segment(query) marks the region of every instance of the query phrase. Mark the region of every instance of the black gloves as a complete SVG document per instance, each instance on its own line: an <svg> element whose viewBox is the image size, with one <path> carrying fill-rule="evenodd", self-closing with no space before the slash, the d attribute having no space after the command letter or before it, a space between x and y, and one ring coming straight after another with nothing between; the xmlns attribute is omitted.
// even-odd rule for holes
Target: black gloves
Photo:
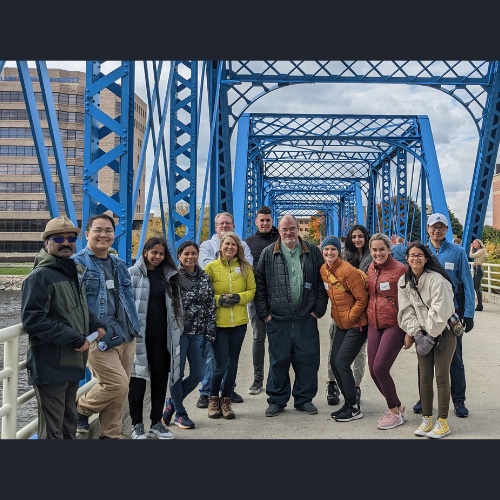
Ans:
<svg viewBox="0 0 500 500"><path fill-rule="evenodd" d="M417 353L421 356L427 355L432 349L435 343L435 341L432 336L428 335L427 332L423 332L422 330L418 330L414 335L415 344Z"/></svg>
<svg viewBox="0 0 500 500"><path fill-rule="evenodd" d="M474 326L474 322L472 318L464 317L462 320L462 325L463 323L465 332L468 332L472 330Z"/></svg>
<svg viewBox="0 0 500 500"><path fill-rule="evenodd" d="M238 294L224 294L226 295L221 295L219 299L219 305L227 307L231 307L240 302L240 295Z"/></svg>

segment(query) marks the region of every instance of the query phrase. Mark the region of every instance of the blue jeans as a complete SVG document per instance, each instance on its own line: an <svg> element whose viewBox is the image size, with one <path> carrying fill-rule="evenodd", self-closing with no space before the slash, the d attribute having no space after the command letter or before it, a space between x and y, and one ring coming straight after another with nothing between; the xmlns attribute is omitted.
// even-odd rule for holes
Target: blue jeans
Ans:
<svg viewBox="0 0 500 500"><path fill-rule="evenodd" d="M217 327L217 332L216 339L212 346L215 359L215 369L211 381L210 396L219 396L219 391L222 397L230 397L233 391L234 385L236 378L239 358L247 328L246 324L237 326L225 328Z"/></svg>
<svg viewBox="0 0 500 500"><path fill-rule="evenodd" d="M195 389L203 377L205 366L205 362L203 354L205 343L211 343L205 339L203 334L194 334L196 335L183 334L180 338L180 377L176 383L170 388L170 393L174 408L177 415L187 413L183 404L184 398ZM186 359L189 361L189 375L184 378L184 374Z"/></svg>
<svg viewBox="0 0 500 500"><path fill-rule="evenodd" d="M210 396L211 379L215 370L215 360L213 350L212 342L207 341L205 347L203 356L206 358L206 362L204 370L204 374L199 391L200 395ZM236 381L234 384L233 391L236 386Z"/></svg>
<svg viewBox="0 0 500 500"><path fill-rule="evenodd" d="M254 371L254 380L263 382L264 376L265 343L266 335L266 325L257 316L254 301L248 304L248 311L253 331L253 337L252 352Z"/></svg>
<svg viewBox="0 0 500 500"><path fill-rule="evenodd" d="M268 341L269 367L266 389L268 404L277 404L285 408L292 394L295 408L311 401L316 396L318 385L318 373L320 362L320 351L319 332L317 324L317 319L310 315L305 317L279 321L272 319L266 324ZM295 377L292 389L289 373L291 364L294 371Z"/></svg>

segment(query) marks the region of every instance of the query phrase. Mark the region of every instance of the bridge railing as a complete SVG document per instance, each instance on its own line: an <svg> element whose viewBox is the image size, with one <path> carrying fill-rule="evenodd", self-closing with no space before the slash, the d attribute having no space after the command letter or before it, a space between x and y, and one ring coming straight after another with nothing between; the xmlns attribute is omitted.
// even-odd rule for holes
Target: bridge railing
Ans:
<svg viewBox="0 0 500 500"><path fill-rule="evenodd" d="M0 409L1 424L0 431L0 439L30 439L36 435L38 426L38 418L34 418L31 422L17 430L18 422L18 416L27 402L36 398L33 387L18 396L18 385L20 371L26 369L26 359L19 361L19 349L21 335L26 335L21 323L0 330L0 352L4 359L0 358L0 368L0 380L3 384L3 391ZM500 264L484 263L483 267L484 273L482 284L484 290L489 293L500 294ZM77 397L86 392L98 381L94 377L87 382L78 389ZM473 271L473 266L471 262L471 274Z"/></svg>

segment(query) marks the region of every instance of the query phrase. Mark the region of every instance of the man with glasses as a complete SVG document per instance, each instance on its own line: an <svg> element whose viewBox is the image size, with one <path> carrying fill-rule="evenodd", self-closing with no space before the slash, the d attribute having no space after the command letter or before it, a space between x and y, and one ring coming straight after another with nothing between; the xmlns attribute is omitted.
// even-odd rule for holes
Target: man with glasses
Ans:
<svg viewBox="0 0 500 500"><path fill-rule="evenodd" d="M33 269L23 282L21 300L21 317L23 326L29 337L27 360L28 382L33 385L38 405L38 439L76 439L77 425L76 396L80 381L84 379L89 347L95 338L100 338L106 332L94 314L88 312L85 290L81 278L84 269L71 258L75 251L77 238L81 231L69 218L62 216L50 220L41 236L44 245L35 259Z"/></svg>
<svg viewBox="0 0 500 500"><path fill-rule="evenodd" d="M276 416L284 410L291 396L293 396L295 409L310 415L317 414L318 410L312 401L317 392L320 360L320 349L318 319L325 314L328 302L328 297L319 271L325 260L318 246L307 242L298 236L298 224L296 218L290 214L283 215L278 224L279 237L277 241L263 249L256 268L256 278L257 288L254 300L258 318L265 323L268 340L269 369L266 387L268 407L265 412L266 417ZM295 377L292 388L289 373L291 364Z"/></svg>
<svg viewBox="0 0 500 500"><path fill-rule="evenodd" d="M100 381L78 399L78 432L85 433L89 431L89 416L99 413L100 439L121 439L123 410L127 400L129 383L136 346L135 337L139 335L140 328L132 288L131 279L126 262L109 252L115 238L115 223L113 218L105 213L88 218L85 234L88 245L74 256L75 261L86 267L83 278L85 283L88 307L98 318L116 316L123 342L116 347L100 350L97 343L92 344L89 351L89 363L94 375Z"/></svg>
<svg viewBox="0 0 500 500"><path fill-rule="evenodd" d="M474 319L475 299L473 281L467 254L462 247L447 240L445 236L448 230L448 220L443 214L435 213L429 216L427 223L427 230L429 237L429 249L448 273L453 285L455 308L464 326L465 333L471 331L474 325ZM468 416L469 411L465 405L466 394L465 396L466 386L465 371L462 354L462 337L459 336L450 368L451 388L451 395L456 416L463 418ZM420 398L413 408L415 413L422 413Z"/></svg>
<svg viewBox="0 0 500 500"><path fill-rule="evenodd" d="M217 213L214 220L216 232L210 239L202 242L199 247L199 264L202 269L210 262L218 258L220 245L220 239L225 232L234 232L235 227L233 215L227 212ZM213 354L212 343L207 341L205 345L206 360L205 373L199 391L200 395L196 406L199 408L208 408L210 393L210 384L212 375L215 369L215 359ZM248 245L245 241L242 241L246 259L252 266L253 262L252 254ZM231 403L244 403L243 398L233 390L231 397Z"/></svg>

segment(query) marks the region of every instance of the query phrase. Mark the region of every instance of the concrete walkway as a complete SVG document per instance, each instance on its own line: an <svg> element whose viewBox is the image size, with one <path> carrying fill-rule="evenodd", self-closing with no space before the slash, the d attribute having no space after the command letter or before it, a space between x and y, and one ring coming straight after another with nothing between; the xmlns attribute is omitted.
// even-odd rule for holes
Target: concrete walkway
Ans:
<svg viewBox="0 0 500 500"><path fill-rule="evenodd" d="M320 321L321 347L321 361L318 393L313 401L320 412L316 415L307 415L294 409L292 399L283 413L271 418L264 415L267 404L265 391L255 395L249 395L247 390L253 381L252 350L252 334L249 326L242 350L237 379L237 392L243 396L244 403L232 405L237 415L234 420L208 419L207 410L197 408L198 389L189 395L184 402L190 417L195 423L197 428L190 430L179 429L173 423L169 426L177 440L192 439L349 439L405 439L427 441L429 439L416 437L413 433L421 421L421 416L413 413L412 407L418 398L417 385L417 361L414 347L407 351L402 350L393 367L392 372L400 398L407 409L408 421L403 425L391 430L378 430L376 426L378 419L386 409L384 399L375 386L367 368L362 385L361 407L364 418L350 422L336 422L329 414L340 406L329 406L326 401L327 359L329 343L328 332L330 322L329 307L327 313ZM500 306L492 302L485 302L483 311L476 313L474 329L463 337L463 350L467 381L467 399L466 404L470 411L469 418L457 418L450 407L449 423L452 434L445 439L500 439L500 393L499 389L500 371ZM124 417L123 438L130 439L131 425L128 411ZM145 428L149 428L149 405L144 410ZM435 411L438 404L435 398Z"/></svg>

